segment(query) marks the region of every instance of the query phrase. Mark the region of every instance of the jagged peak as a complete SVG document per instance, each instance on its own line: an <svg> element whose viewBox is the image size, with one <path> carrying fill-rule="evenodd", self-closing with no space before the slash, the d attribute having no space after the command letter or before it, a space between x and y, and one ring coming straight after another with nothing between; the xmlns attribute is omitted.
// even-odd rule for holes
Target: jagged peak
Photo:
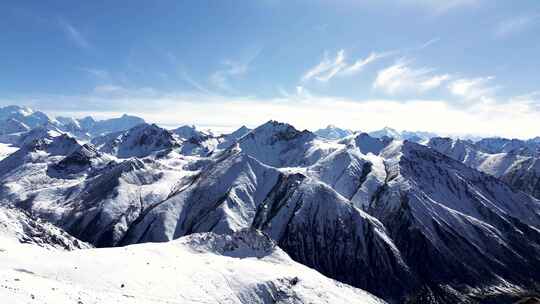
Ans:
<svg viewBox="0 0 540 304"><path fill-rule="evenodd" d="M288 140L296 138L300 136L307 136L313 138L316 136L314 134L307 130L300 131L293 126L287 123L280 122L273 120L271 120L252 130L250 134L257 136L266 136L270 137L275 140Z"/></svg>

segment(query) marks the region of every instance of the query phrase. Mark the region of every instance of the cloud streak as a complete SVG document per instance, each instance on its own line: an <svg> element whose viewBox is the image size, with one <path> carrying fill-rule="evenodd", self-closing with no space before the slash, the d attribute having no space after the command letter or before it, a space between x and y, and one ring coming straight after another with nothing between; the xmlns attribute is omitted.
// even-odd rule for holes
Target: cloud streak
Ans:
<svg viewBox="0 0 540 304"><path fill-rule="evenodd" d="M365 58L358 59L352 63L347 63L345 50L341 49L336 54L335 58L330 58L327 52L325 53L321 62L304 73L301 79L302 82L306 82L314 79L321 82L327 82L336 76L349 76L354 75L362 71L367 65L376 61L389 55L391 53L378 53L372 52Z"/></svg>
<svg viewBox="0 0 540 304"><path fill-rule="evenodd" d="M476 6L482 2L481 0L399 0L402 4L419 6L427 8L428 10L432 12L434 16L442 15L451 11L459 8Z"/></svg>
<svg viewBox="0 0 540 304"><path fill-rule="evenodd" d="M519 16L511 18L504 20L497 25L494 32L495 37L500 38L506 38L512 35L517 34L533 26L537 23L540 18L539 14L534 15L529 15Z"/></svg>
<svg viewBox="0 0 540 304"><path fill-rule="evenodd" d="M87 50L91 48L92 46L90 43L85 37L80 30L79 30L73 25L66 20L62 18L61 17L58 21L58 22L60 26L69 40L78 47L82 49Z"/></svg>
<svg viewBox="0 0 540 304"><path fill-rule="evenodd" d="M248 73L251 67L252 62L257 58L262 50L262 48L258 47L254 49L251 49L247 56L242 59L237 61L228 59L223 61L221 64L224 67L212 73L209 77L209 82L215 87L221 90L229 93L233 93L237 94L236 90L234 90L230 84L230 81L233 79L238 78Z"/></svg>

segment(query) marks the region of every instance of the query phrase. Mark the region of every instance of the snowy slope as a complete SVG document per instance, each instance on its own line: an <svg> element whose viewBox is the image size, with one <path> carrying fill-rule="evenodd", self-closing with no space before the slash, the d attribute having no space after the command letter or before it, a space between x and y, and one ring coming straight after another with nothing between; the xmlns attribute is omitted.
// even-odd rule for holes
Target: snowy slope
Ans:
<svg viewBox="0 0 540 304"><path fill-rule="evenodd" d="M1 160L5 158L11 154L18 150L18 148L13 146L9 144L0 143L0 160Z"/></svg>
<svg viewBox="0 0 540 304"><path fill-rule="evenodd" d="M208 234L196 234L167 243L155 244L150 243L119 248L83 250L68 252L49 251L36 247L5 241L0 242L0 271L2 275L0 286L0 298L11 303L148 303L384 303L366 292L334 281L323 276L315 271L293 261L269 239L257 232L242 231L231 236ZM39 263L45 259L47 263Z"/></svg>

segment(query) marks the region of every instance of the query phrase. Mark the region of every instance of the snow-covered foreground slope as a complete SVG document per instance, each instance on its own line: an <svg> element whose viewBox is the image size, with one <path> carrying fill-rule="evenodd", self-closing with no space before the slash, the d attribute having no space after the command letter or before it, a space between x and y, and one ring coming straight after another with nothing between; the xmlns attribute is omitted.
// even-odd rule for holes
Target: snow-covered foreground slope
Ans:
<svg viewBox="0 0 540 304"><path fill-rule="evenodd" d="M47 250L35 246L19 244L10 240L0 239L0 297L4 303L52 303L56 304L71 303L287 303L383 303L382 301L363 291L329 279L313 270L293 261L268 238L256 231L242 231L232 235L195 234L166 243L149 243L117 248L82 250L67 252Z"/></svg>

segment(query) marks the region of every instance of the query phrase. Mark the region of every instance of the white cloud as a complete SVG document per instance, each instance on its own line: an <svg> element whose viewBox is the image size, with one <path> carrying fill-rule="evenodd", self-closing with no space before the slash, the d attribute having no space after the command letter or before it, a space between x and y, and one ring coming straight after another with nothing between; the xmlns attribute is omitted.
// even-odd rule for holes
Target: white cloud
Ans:
<svg viewBox="0 0 540 304"><path fill-rule="evenodd" d="M532 26L537 22L540 16L538 14L536 15L519 16L504 20L497 25L494 33L496 37L501 38L505 38L513 34L516 34L523 31Z"/></svg>
<svg viewBox="0 0 540 304"><path fill-rule="evenodd" d="M391 95L402 93L422 93L437 88L444 82L450 79L450 75L446 74L433 74L433 69L423 68L411 68L407 62L400 60L397 63L379 71L373 84L373 88L381 90Z"/></svg>
<svg viewBox="0 0 540 304"><path fill-rule="evenodd" d="M352 63L347 63L345 51L341 48L336 54L335 58L329 58L328 53L325 53L322 61L318 64L305 72L301 79L304 82L314 79L322 82L326 82L337 76L348 76L356 74L360 72L369 64L377 60L387 56L391 53L378 53L372 52L365 58L358 59Z"/></svg>
<svg viewBox="0 0 540 304"><path fill-rule="evenodd" d="M495 91L500 87L490 85L491 81L496 77L490 76L489 77L463 78L457 79L451 82L448 86L449 91L454 95L462 98L468 101L481 101L486 102L492 98Z"/></svg>
<svg viewBox="0 0 540 304"><path fill-rule="evenodd" d="M401 101L389 99L371 100L360 100L331 96L313 95L300 86L296 92L279 98L263 99L252 97L228 97L189 92L160 92L147 88L125 88L103 87L85 96L27 96L11 103L25 104L55 114L73 114L80 116L91 114L102 118L125 112L143 117L148 121L170 126L176 126L187 123L202 126L228 126L232 129L243 124L254 127L270 119L288 122L299 128L315 129L328 124L338 124L343 127L358 130L373 130L387 125L399 129L411 129L432 131L444 134L452 133L494 135L523 138L537 136L538 117L540 117L540 108L537 101L540 93L533 93L512 98L505 102L489 103L474 103L467 107L455 107L450 100L413 100ZM105 93L108 89L115 93Z"/></svg>
<svg viewBox="0 0 540 304"><path fill-rule="evenodd" d="M59 24L62 29L65 33L68 38L69 39L77 46L82 49L89 49L91 48L91 44L89 42L85 37L77 28L67 21L63 19L59 19Z"/></svg>

